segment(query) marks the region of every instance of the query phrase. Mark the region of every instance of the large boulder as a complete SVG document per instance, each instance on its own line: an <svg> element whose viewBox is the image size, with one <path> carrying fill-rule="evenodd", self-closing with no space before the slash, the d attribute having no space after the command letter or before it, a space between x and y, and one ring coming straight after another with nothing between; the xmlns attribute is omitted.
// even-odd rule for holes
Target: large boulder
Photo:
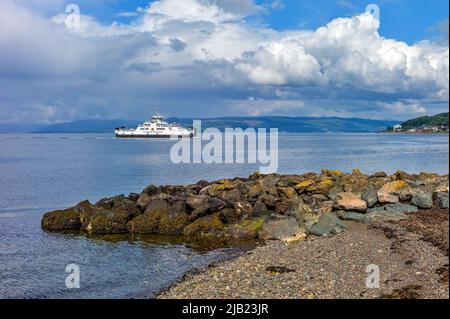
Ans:
<svg viewBox="0 0 450 319"><path fill-rule="evenodd" d="M145 213L131 220L128 224L128 228L130 232L140 234L149 234L172 235L181 235L183 230L188 224L188 215L185 210L185 204L182 202L175 202L171 205L164 201L160 200L152 201L152 204L147 207Z"/></svg>
<svg viewBox="0 0 450 319"><path fill-rule="evenodd" d="M397 203L401 200L406 200L410 199L411 195L411 189L409 185L405 181L401 180L390 182L384 185L379 189L377 193L378 201L383 204L390 203Z"/></svg>
<svg viewBox="0 0 450 319"><path fill-rule="evenodd" d="M77 206L80 211L80 219L82 226L82 230L90 233L99 234L113 234L124 233L128 232L127 224L130 219L130 215L128 213L121 210L106 209L99 207L94 206L87 202L83 202Z"/></svg>
<svg viewBox="0 0 450 319"><path fill-rule="evenodd" d="M44 214L41 222L43 229L52 231L71 230L79 230L81 227L80 212L77 207L73 207L63 210L57 210Z"/></svg>
<svg viewBox="0 0 450 319"><path fill-rule="evenodd" d="M353 193L348 192L345 192L337 194L336 198L335 203L336 208L345 210L350 211L366 211L367 209L367 203L363 200L357 195Z"/></svg>
<svg viewBox="0 0 450 319"><path fill-rule="evenodd" d="M238 223L230 225L228 232L230 236L237 238L256 238L259 232L263 226L266 218L262 217L251 217L245 219Z"/></svg>
<svg viewBox="0 0 450 319"><path fill-rule="evenodd" d="M284 217L280 217L276 216L278 217L273 217L266 221L259 232L258 237L263 240L268 240L272 239L277 240L283 240L290 237L294 236L300 232L300 228L295 218L290 216Z"/></svg>
<svg viewBox="0 0 450 319"><path fill-rule="evenodd" d="M433 194L429 192L418 192L412 197L411 202L414 205L422 209L429 209L433 207Z"/></svg>
<svg viewBox="0 0 450 319"><path fill-rule="evenodd" d="M320 216L318 222L311 227L307 229L308 233L318 236L325 236L336 235L345 231L347 227L337 216L332 213L327 213Z"/></svg>
<svg viewBox="0 0 450 319"><path fill-rule="evenodd" d="M287 215L293 216L297 221L300 226L306 229L307 229L319 221L320 215L318 212L314 211L312 207L309 205L301 202L294 205L292 206L288 212Z"/></svg>
<svg viewBox="0 0 450 319"><path fill-rule="evenodd" d="M225 226L222 222L218 214L214 214L212 215L205 216L198 219L192 223L186 226L183 230L183 234L187 236L223 236L225 233Z"/></svg>

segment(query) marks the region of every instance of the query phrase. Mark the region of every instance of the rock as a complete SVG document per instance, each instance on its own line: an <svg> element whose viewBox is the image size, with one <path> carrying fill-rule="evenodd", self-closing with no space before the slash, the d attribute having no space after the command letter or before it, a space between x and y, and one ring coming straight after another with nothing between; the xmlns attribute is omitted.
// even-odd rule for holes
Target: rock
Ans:
<svg viewBox="0 0 450 319"><path fill-rule="evenodd" d="M302 194L307 188L308 187L314 184L316 182L313 180L306 180L299 183L294 187L298 194Z"/></svg>
<svg viewBox="0 0 450 319"><path fill-rule="evenodd" d="M319 207L319 214L325 213L329 213L333 211L334 203L334 201L322 201Z"/></svg>
<svg viewBox="0 0 450 319"><path fill-rule="evenodd" d="M188 216L185 210L185 206L184 202L175 202L171 205L162 200L154 200L146 209L145 213L131 220L128 224L128 229L131 233L144 234L176 235L181 235L183 230L188 224Z"/></svg>
<svg viewBox="0 0 450 319"><path fill-rule="evenodd" d="M141 209L145 209L147 205L151 202L151 198L148 194L144 193L141 193L136 203L136 206Z"/></svg>
<svg viewBox="0 0 450 319"><path fill-rule="evenodd" d="M128 232L128 228L127 224L130 218L129 214L125 212L118 210L109 210L91 205L89 202L82 202L77 206L80 212L80 219L82 226L82 230L90 233L99 234L113 234L124 233Z"/></svg>
<svg viewBox="0 0 450 319"><path fill-rule="evenodd" d="M296 217L295 218L300 226L306 229L307 229L316 223L317 223L320 217L320 214L314 212L311 206L303 203L299 203L299 204L290 209L287 214L291 216Z"/></svg>
<svg viewBox="0 0 450 319"><path fill-rule="evenodd" d="M114 209L115 210L120 210L129 214L130 217L135 217L141 214L141 210L137 207L137 203L131 199L127 197L123 196L119 196L114 198L111 204L112 204L110 208Z"/></svg>
<svg viewBox="0 0 450 319"><path fill-rule="evenodd" d="M309 233L318 236L325 236L336 235L346 230L347 226L341 221L335 215L331 213L327 213L320 216L318 222L308 229L307 229Z"/></svg>
<svg viewBox="0 0 450 319"><path fill-rule="evenodd" d="M433 207L433 194L428 192L418 192L412 197L411 202L414 205L422 209L428 209Z"/></svg>
<svg viewBox="0 0 450 319"><path fill-rule="evenodd" d="M130 193L128 196L129 198L135 202L137 201L140 196L140 194L134 193Z"/></svg>
<svg viewBox="0 0 450 319"><path fill-rule="evenodd" d="M229 235L236 238L256 238L264 223L266 219L263 217L251 217L241 221L240 223L232 224L229 228Z"/></svg>
<svg viewBox="0 0 450 319"><path fill-rule="evenodd" d="M288 237L282 240L287 244L293 244L302 241L306 240L307 236L308 235L304 232L302 231L297 234L293 236L289 237Z"/></svg>
<svg viewBox="0 0 450 319"><path fill-rule="evenodd" d="M219 216L223 223L228 224L233 224L238 222L242 217L241 211L238 210L233 208L225 208L223 209L218 211Z"/></svg>
<svg viewBox="0 0 450 319"><path fill-rule="evenodd" d="M128 224L128 228L129 232L139 234L157 234L158 232L159 223L161 216L160 211L155 213L145 213L131 220Z"/></svg>
<svg viewBox="0 0 450 319"><path fill-rule="evenodd" d="M416 213L418 212L418 208L415 206L404 204L399 203L395 204L389 204L384 206L384 209L387 211L392 211L400 213Z"/></svg>
<svg viewBox="0 0 450 319"><path fill-rule="evenodd" d="M301 182L301 177L297 175L287 175L289 176L284 176L280 177L280 179L277 184L277 186L282 187L292 187L292 189L296 185Z"/></svg>
<svg viewBox="0 0 450 319"><path fill-rule="evenodd" d="M392 210L386 211L387 210L384 210L380 211L373 211L366 214L366 218L367 222L371 222L390 221L395 221L404 220L408 218L408 216L402 213L397 212Z"/></svg>
<svg viewBox="0 0 450 319"><path fill-rule="evenodd" d="M300 230L297 220L293 217L274 217L266 221L259 232L258 237L263 240L267 240L271 239L278 240L282 240L296 235Z"/></svg>
<svg viewBox="0 0 450 319"><path fill-rule="evenodd" d="M232 203L240 201L244 199L243 193L238 189L234 189L229 191L224 191L220 194L220 198L225 201L229 203Z"/></svg>
<svg viewBox="0 0 450 319"><path fill-rule="evenodd" d="M298 197L297 193L294 188L290 187L280 187L279 186L278 191L282 199L289 200Z"/></svg>
<svg viewBox="0 0 450 319"><path fill-rule="evenodd" d="M327 197L331 199L331 200L335 200L338 193L344 192L342 187L340 185L336 185L328 192Z"/></svg>
<svg viewBox="0 0 450 319"><path fill-rule="evenodd" d="M203 205L208 202L209 197L204 195L198 195L196 196L191 196L187 197L186 202L185 202L187 206L188 207L193 210L197 209L198 208L202 205Z"/></svg>
<svg viewBox="0 0 450 319"><path fill-rule="evenodd" d="M411 190L408 184L405 181L399 180L397 181L389 182L382 187L377 193L378 201L381 203L398 203L400 199L407 200L411 195Z"/></svg>
<svg viewBox="0 0 450 319"><path fill-rule="evenodd" d="M368 210L368 213L372 212L376 212L385 211L385 206L381 206L377 207L374 207Z"/></svg>
<svg viewBox="0 0 450 319"><path fill-rule="evenodd" d="M367 203L358 196L356 194L348 192L345 192L337 194L335 204L336 208L345 210L350 211L367 211Z"/></svg>
<svg viewBox="0 0 450 319"><path fill-rule="evenodd" d="M157 186L153 185L150 185L146 187L143 191L143 193L144 193L150 196L158 194L160 191L160 190Z"/></svg>
<svg viewBox="0 0 450 319"><path fill-rule="evenodd" d="M276 174L269 174L271 175L267 175L260 180L261 184L262 184L263 188L269 188L276 187L277 184L280 179L280 176Z"/></svg>
<svg viewBox="0 0 450 319"><path fill-rule="evenodd" d="M259 200L268 206L274 208L276 203L281 200L281 199L275 196L268 194L264 194L260 196Z"/></svg>
<svg viewBox="0 0 450 319"><path fill-rule="evenodd" d="M209 209L210 212L215 212L227 206L227 203L217 198L210 198L207 202Z"/></svg>
<svg viewBox="0 0 450 319"><path fill-rule="evenodd" d="M157 230L157 234L164 235L178 235L182 234L185 227L189 224L188 219L188 215L181 211L172 209L165 213L160 213L159 220L159 224Z"/></svg>
<svg viewBox="0 0 450 319"><path fill-rule="evenodd" d="M329 177L336 180L344 176L345 175L342 171L338 170L321 169L321 175L324 176Z"/></svg>
<svg viewBox="0 0 450 319"><path fill-rule="evenodd" d="M378 178L382 178L387 177L387 174L384 172L378 172L374 173L371 177Z"/></svg>
<svg viewBox="0 0 450 319"><path fill-rule="evenodd" d="M257 216L263 216L267 215L271 213L272 212L268 210L266 205L262 202L258 200L254 205L253 208L252 213L253 211L252 215Z"/></svg>
<svg viewBox="0 0 450 319"><path fill-rule="evenodd" d="M436 202L437 207L445 209L445 208L448 209L449 207L449 193L447 192L437 192L433 195Z"/></svg>
<svg viewBox="0 0 450 319"><path fill-rule="evenodd" d="M321 194L312 194L311 197L315 200L321 202L327 201L328 199L325 195Z"/></svg>
<svg viewBox="0 0 450 319"><path fill-rule="evenodd" d="M414 180L414 177L411 175L403 171L399 170L394 174L394 175L397 180L410 181Z"/></svg>
<svg viewBox="0 0 450 319"><path fill-rule="evenodd" d="M44 214L41 223L43 229L52 231L73 230L79 230L82 226L80 218L80 212L77 207L74 207L63 210L57 210Z"/></svg>
<svg viewBox="0 0 450 319"><path fill-rule="evenodd" d="M278 214L285 215L289 208L289 204L286 202L282 201L275 203L275 210Z"/></svg>
<svg viewBox="0 0 450 319"><path fill-rule="evenodd" d="M257 183L253 183L248 186L248 197L251 198L256 198L263 194L263 188L261 184Z"/></svg>
<svg viewBox="0 0 450 319"><path fill-rule="evenodd" d="M189 236L220 236L224 235L225 226L220 219L219 214L214 214L212 215L205 216L198 219L192 223L186 226L183 231L184 235Z"/></svg>
<svg viewBox="0 0 450 319"><path fill-rule="evenodd" d="M248 179L251 181L255 181L260 179L262 175L258 172L253 173L252 175L250 175Z"/></svg>
<svg viewBox="0 0 450 319"><path fill-rule="evenodd" d="M317 194L327 194L334 186L334 181L330 179L327 179L311 185L306 188L306 191L310 193Z"/></svg>
<svg viewBox="0 0 450 319"><path fill-rule="evenodd" d="M378 201L377 192L373 190L365 190L361 196L362 199L366 202L368 207L372 207L376 205Z"/></svg>
<svg viewBox="0 0 450 319"><path fill-rule="evenodd" d="M199 187L204 188L210 184L208 181L205 180L201 180L197 182L196 185L201 186Z"/></svg>
<svg viewBox="0 0 450 319"><path fill-rule="evenodd" d="M150 214L155 212L159 212L161 211L165 212L168 210L169 206L169 205L166 200L162 199L153 199L146 207L145 212L146 214Z"/></svg>
<svg viewBox="0 0 450 319"><path fill-rule="evenodd" d="M341 219L344 220L349 220L353 221L362 222L364 223L367 222L366 214L358 213L359 212L355 212L337 211L339 212L335 212L336 216Z"/></svg>

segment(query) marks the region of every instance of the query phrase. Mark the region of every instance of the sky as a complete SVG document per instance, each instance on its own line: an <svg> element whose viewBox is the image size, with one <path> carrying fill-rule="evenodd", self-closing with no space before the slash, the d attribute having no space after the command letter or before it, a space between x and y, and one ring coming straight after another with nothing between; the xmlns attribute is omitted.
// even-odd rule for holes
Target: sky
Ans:
<svg viewBox="0 0 450 319"><path fill-rule="evenodd" d="M279 115L284 116L330 116L401 120L448 111L449 89L448 0L380 0L376 2L353 0L321 0L311 1L289 0L78 0L0 0L0 123L55 123L87 118L112 119L146 119L157 109L166 116L189 117L243 116ZM76 11L66 10L68 4L75 4L80 13L78 21L74 15ZM368 4L376 4L371 13L365 12Z"/></svg>

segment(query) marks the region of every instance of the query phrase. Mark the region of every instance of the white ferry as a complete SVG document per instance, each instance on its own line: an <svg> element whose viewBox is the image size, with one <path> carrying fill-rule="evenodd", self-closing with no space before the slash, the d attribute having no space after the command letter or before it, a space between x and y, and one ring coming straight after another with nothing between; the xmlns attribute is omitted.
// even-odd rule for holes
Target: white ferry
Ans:
<svg viewBox="0 0 450 319"><path fill-rule="evenodd" d="M115 136L118 138L169 138L173 137L184 138L190 138L194 137L195 133L194 129L189 129L185 128L180 125L176 124L170 124L165 121L163 116L162 116L157 112L155 112L151 120L140 124L137 128L133 129L128 129L124 127L116 128L115 131Z"/></svg>

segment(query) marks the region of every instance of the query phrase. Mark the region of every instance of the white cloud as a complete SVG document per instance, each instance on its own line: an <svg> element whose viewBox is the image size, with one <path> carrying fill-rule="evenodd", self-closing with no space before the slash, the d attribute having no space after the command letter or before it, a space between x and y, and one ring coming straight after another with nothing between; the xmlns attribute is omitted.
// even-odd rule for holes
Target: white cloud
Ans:
<svg viewBox="0 0 450 319"><path fill-rule="evenodd" d="M0 84L3 89L0 93L0 122L26 120L32 122L94 117L114 117L135 118L146 117L155 106L171 115L184 116L208 116L238 114L269 114L355 116L377 118L408 117L408 113L439 112L448 102L449 50L445 44L424 41L412 46L394 39L386 39L379 34L378 22L366 13L350 18L339 18L316 30L295 30L280 32L246 22L245 17L262 11L252 0L163 0L151 2L148 7L139 9L139 15L128 24L102 24L93 17L81 15L81 30L68 30L64 24L66 13L58 14L49 19L35 12L27 0L18 3L7 0L1 0L0 6Z"/></svg>

